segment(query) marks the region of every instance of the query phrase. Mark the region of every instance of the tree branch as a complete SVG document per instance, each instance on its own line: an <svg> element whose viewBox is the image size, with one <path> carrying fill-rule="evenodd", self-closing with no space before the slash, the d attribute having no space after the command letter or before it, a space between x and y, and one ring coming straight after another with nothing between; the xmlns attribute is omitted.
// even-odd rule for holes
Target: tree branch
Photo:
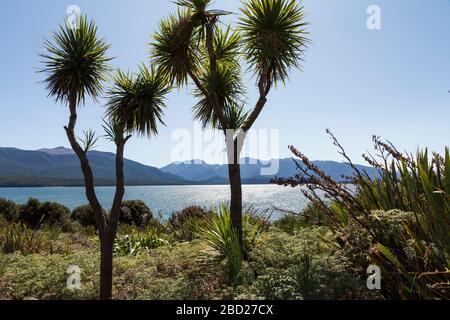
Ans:
<svg viewBox="0 0 450 320"><path fill-rule="evenodd" d="M123 135L125 124L128 117L125 114L125 119L121 123L121 127L120 129L121 135L119 143L116 146L116 189L112 207L111 210L110 224L109 225L111 231L115 233L117 229L118 224L121 212L122 203L125 192L124 164L124 150L126 142L133 136L129 135L125 137Z"/></svg>
<svg viewBox="0 0 450 320"><path fill-rule="evenodd" d="M213 21L211 21L206 24L206 45L208 53L210 65L210 76L211 76L209 85L210 89L208 93L209 93L210 101L215 112L216 112L219 122L221 126L224 131L228 128L228 124L224 115L223 111L220 107L218 96L216 91L217 75L217 62L216 57L214 52L213 41Z"/></svg>
<svg viewBox="0 0 450 320"><path fill-rule="evenodd" d="M267 67L265 67L261 75L258 83L259 93L259 98L255 106L247 120L242 129L244 132L248 132L251 128L263 109L267 101L267 96L271 90L272 84L270 77L270 69Z"/></svg>
<svg viewBox="0 0 450 320"><path fill-rule="evenodd" d="M91 207L95 214L95 219L97 224L100 237L103 237L104 232L107 224L106 219L103 213L103 210L98 200L95 192L94 183L94 179L87 155L81 147L77 141L74 131L76 124L77 119L76 102L76 95L71 95L69 103L70 115L69 125L64 127L69 141L73 150L79 159L85 183L85 190L87 198Z"/></svg>

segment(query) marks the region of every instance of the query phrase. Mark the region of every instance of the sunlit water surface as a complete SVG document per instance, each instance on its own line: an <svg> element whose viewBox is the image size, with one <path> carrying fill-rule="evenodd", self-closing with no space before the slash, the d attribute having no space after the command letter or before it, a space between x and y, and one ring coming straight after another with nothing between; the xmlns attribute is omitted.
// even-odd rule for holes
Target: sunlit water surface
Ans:
<svg viewBox="0 0 450 320"><path fill-rule="evenodd" d="M151 209L154 214L159 214L166 218L173 212L191 205L197 205L209 208L217 207L220 203L229 201L229 186L224 185L214 186L152 186L130 187L126 188L125 200L133 200L138 199L144 201ZM307 204L307 200L303 195L300 188L283 187L275 185L243 185L243 201L245 207L249 207L262 213L271 212L273 218L280 215L280 211L272 212L274 208L297 212L303 209ZM40 187L38 188L0 188L0 198L6 198L19 203L24 203L31 197L44 201L52 201L60 203L72 209L76 207L87 203L84 188L80 187ZM96 189L99 200L105 208L110 207L114 196L115 187L98 187Z"/></svg>

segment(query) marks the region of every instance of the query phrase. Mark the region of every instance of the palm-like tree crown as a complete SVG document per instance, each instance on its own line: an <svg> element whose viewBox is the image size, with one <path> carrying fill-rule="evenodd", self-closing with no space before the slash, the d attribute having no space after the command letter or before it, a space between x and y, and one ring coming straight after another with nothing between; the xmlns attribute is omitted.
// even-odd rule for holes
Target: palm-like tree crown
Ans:
<svg viewBox="0 0 450 320"><path fill-rule="evenodd" d="M244 6L241 10L244 16L240 20L240 28L242 32L242 42L244 45L244 53L249 64L253 67L256 74L263 77L266 72L269 81L275 83L279 80L284 82L288 75L289 71L292 67L300 67L299 62L303 60L301 57L309 41L306 37L307 36L304 8L298 5L295 0L255 0L246 2Z"/></svg>
<svg viewBox="0 0 450 320"><path fill-rule="evenodd" d="M237 32L231 32L230 27L224 30L216 26L213 42L217 62L215 88L220 106L228 123L228 127L232 128L231 123L237 123L227 116L232 115L233 111L242 107L243 96L245 93L245 87L242 81L241 75L242 73L239 58L239 36ZM218 117L207 98L202 91L197 88L194 91L195 96L199 99L198 103L193 107L194 118L202 123L204 127L210 125L215 128L220 127ZM200 82L208 91L211 90L212 81L209 63L205 63L205 67L199 77Z"/></svg>
<svg viewBox="0 0 450 320"><path fill-rule="evenodd" d="M291 68L300 66L302 55L308 43L306 28L307 24L304 20L304 9L294 0L248 0L244 2L238 30L230 33L230 28L224 30L217 25L219 17L229 13L222 11L209 9L210 0L180 0L176 2L180 9L178 13L161 22L159 30L152 45L152 56L159 69L166 74L178 86L186 85L189 75L196 84L195 95L199 100L193 109L195 119L200 120L204 126L211 125L216 128L220 127L219 116L211 103L218 101L228 128L235 128L237 124L243 127L249 114L245 111L242 97L246 91L242 83L242 65L246 64L254 73L258 79L261 95L267 95L271 86L279 81L285 81ZM216 67L212 72L210 61L211 57L207 49L207 30L213 25L213 48ZM217 99L213 100L206 94L214 91Z"/></svg>
<svg viewBox="0 0 450 320"><path fill-rule="evenodd" d="M68 23L61 25L58 31L53 34L53 41L47 40L44 43L45 53L40 55L43 60L44 67L40 71L47 74L47 78L43 81L46 85L49 95L54 97L56 101L68 102L73 98L77 105L84 102L87 95L92 97L95 100L101 93L103 89L103 83L107 78L107 73L109 69L107 62L112 59L107 57L106 53L110 45L98 37L97 28L93 21L88 21L86 16L81 17L76 28L70 27Z"/></svg>
<svg viewBox="0 0 450 320"><path fill-rule="evenodd" d="M153 67L149 69L144 65L141 65L139 74L134 76L129 73L125 73L118 70L113 80L113 85L107 92L108 101L106 115L116 123L122 124L125 131L131 134L137 133L143 136L149 136L158 134L158 124L164 124L162 119L164 114L165 102L165 96L170 90L166 76L162 72L157 70Z"/></svg>

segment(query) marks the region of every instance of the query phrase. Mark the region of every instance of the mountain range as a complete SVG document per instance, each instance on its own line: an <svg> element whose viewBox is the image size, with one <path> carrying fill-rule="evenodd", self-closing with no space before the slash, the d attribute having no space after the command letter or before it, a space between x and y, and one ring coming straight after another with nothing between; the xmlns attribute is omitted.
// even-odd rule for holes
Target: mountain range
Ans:
<svg viewBox="0 0 450 320"><path fill-rule="evenodd" d="M264 184L277 177L291 177L298 173L297 166L292 158L278 159L273 159L269 161L265 161L249 158L244 158L240 160L241 168L241 178L244 184ZM217 184L228 183L228 165L208 164L200 160L192 160L185 162L172 163L160 169L164 172L174 174L188 180L196 182L206 182L210 184ZM343 181L342 176L352 176L353 170L348 164L332 161L312 161L313 164L337 181ZM378 175L377 171L373 168L360 165L355 166L361 171L366 171L369 175L373 177ZM262 170L266 170L265 174L261 174ZM275 170L269 170L274 165ZM277 173L272 173L269 171L274 171Z"/></svg>
<svg viewBox="0 0 450 320"><path fill-rule="evenodd" d="M78 158L76 156L72 150L61 147L54 149L43 149L35 151L28 151L12 148L0 148L0 186L82 186L84 182ZM144 165L137 162L125 159L124 164L125 181L127 185L179 185L189 183L184 179L170 173L163 172L157 168ZM111 186L115 184L115 154L106 152L92 151L88 155L97 185Z"/></svg>
<svg viewBox="0 0 450 320"><path fill-rule="evenodd" d="M78 159L72 150L62 147L51 149L44 149L33 151L22 150L15 148L0 148L0 187L49 186L82 186L84 182ZM210 164L198 160L180 163L172 163L159 169L155 167L147 166L131 160L124 159L124 171L126 184L135 186L154 185L228 184L228 165ZM279 171L275 174L262 175L261 170L270 166L267 162L244 157L241 161L241 173L243 184L265 184L275 177L288 177L297 173L296 166L291 158L278 160ZM115 184L115 154L106 152L92 151L88 155L97 185L110 186ZM314 161L313 163L336 180L340 180L343 175L352 175L352 170L348 164L331 161ZM372 168L359 166L360 170L365 170L371 175L376 175L376 171Z"/></svg>

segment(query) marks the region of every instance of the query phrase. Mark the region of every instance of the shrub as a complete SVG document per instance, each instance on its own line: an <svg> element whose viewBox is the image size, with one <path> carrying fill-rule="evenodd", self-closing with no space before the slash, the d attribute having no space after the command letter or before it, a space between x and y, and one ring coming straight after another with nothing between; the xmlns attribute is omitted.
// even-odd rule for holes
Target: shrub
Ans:
<svg viewBox="0 0 450 320"><path fill-rule="evenodd" d="M120 235L116 238L114 246L114 251L117 255L121 256L130 255L136 255L148 252L149 250L157 248L166 245L168 245L168 241L165 240L155 231L150 230L145 232L134 232L128 235Z"/></svg>
<svg viewBox="0 0 450 320"><path fill-rule="evenodd" d="M18 300L27 300L36 299L41 300L96 299L98 288L98 253L94 251L81 251L74 254L59 254L49 255L33 254L25 256L18 254L3 255L0 259L0 287L6 284L6 293L11 299ZM81 271L81 290L76 290L72 291L67 288L67 280L69 275L67 272L69 265L75 265L80 267Z"/></svg>
<svg viewBox="0 0 450 320"><path fill-rule="evenodd" d="M20 206L19 211L19 216L18 221L34 229L40 228L44 224L52 226L58 226L65 230L69 229L70 223L70 210L64 206L57 203L49 202L40 203L37 199L30 198L26 204Z"/></svg>
<svg viewBox="0 0 450 320"><path fill-rule="evenodd" d="M130 225L134 225L137 227L143 227L151 225L154 226L158 224L151 211L148 207L143 201L137 200L131 200L129 201L124 201L122 204L122 209L119 221L124 224Z"/></svg>
<svg viewBox="0 0 450 320"><path fill-rule="evenodd" d="M369 264L379 265L384 275L381 291L385 298L396 299L449 299L450 262L450 152L447 147L443 156L434 153L430 158L427 150L418 151L416 155L400 153L391 143L382 141L377 137L372 138L378 158L368 155L363 158L379 173L370 175L359 170L351 161L335 137L328 131L337 147L354 171L354 177L346 177L353 185L344 185L335 181L309 161L307 157L291 146L291 151L303 161L303 166L297 166L301 172L293 178L279 179L278 183L292 186L307 185L303 192L315 205L327 215L326 223L339 237L342 250L358 269L365 270ZM322 191L331 203L328 205L322 201L318 193Z"/></svg>
<svg viewBox="0 0 450 320"><path fill-rule="evenodd" d="M0 244L1 252L6 254L10 254L18 251L24 254L29 254L38 253L43 250L47 243L42 237L36 230L31 230L25 225L20 224L16 223L12 223L5 226L0 231Z"/></svg>
<svg viewBox="0 0 450 320"><path fill-rule="evenodd" d="M280 229L289 234L292 235L298 230L304 227L305 225L298 215L294 214L285 214L280 218L276 220L273 222L273 226Z"/></svg>
<svg viewBox="0 0 450 320"><path fill-rule="evenodd" d="M18 218L18 206L12 201L2 198L0 198L0 218L4 218L7 222L15 222Z"/></svg>
<svg viewBox="0 0 450 320"><path fill-rule="evenodd" d="M196 236L196 231L195 233L196 226L205 221L205 218L211 217L212 213L199 206L190 206L178 212L173 213L169 219L167 224L168 226L169 232L174 234L177 239L183 241L192 241Z"/></svg>
<svg viewBox="0 0 450 320"><path fill-rule="evenodd" d="M244 215L243 224L243 248L241 249L237 232L232 225L230 213L226 206L222 205L219 213L214 214L212 218L197 226L197 232L201 239L205 241L209 246L211 251L206 253L211 257L216 258L221 260L225 259L226 263L226 272L229 283L233 286L237 286L241 280L241 272L244 261L244 256L250 252L255 244L256 240L262 231L262 226L259 224L252 224L250 215Z"/></svg>
<svg viewBox="0 0 450 320"><path fill-rule="evenodd" d="M304 227L293 236L276 229L262 235L259 243L251 253L248 264L253 272L255 279L251 284L242 288L237 293L239 297L257 297L261 299L290 299L294 300L299 299L343 299L348 298L359 299L372 298L366 287L364 281L357 278L352 274L346 271L346 265L333 251L336 244L329 229L324 227Z"/></svg>
<svg viewBox="0 0 450 320"><path fill-rule="evenodd" d="M321 226L326 225L327 214L321 209L311 203L298 214L292 213L287 213L278 219L273 222L273 226L274 226L292 235L299 230L306 227L313 226Z"/></svg>
<svg viewBox="0 0 450 320"><path fill-rule="evenodd" d="M150 209L146 206L144 202L137 200L130 201L123 201L122 208L119 220L120 223L126 225L132 225L140 228L148 226L156 226L158 223L156 219L154 219ZM82 226L86 227L91 226L97 228L95 214L90 205L85 205L76 208L73 210L72 217L74 220L79 222Z"/></svg>
<svg viewBox="0 0 450 320"><path fill-rule="evenodd" d="M96 220L95 219L95 214L90 205L84 205L78 207L73 210L72 215L72 219L73 219L78 222L84 227L92 227L97 228Z"/></svg>

